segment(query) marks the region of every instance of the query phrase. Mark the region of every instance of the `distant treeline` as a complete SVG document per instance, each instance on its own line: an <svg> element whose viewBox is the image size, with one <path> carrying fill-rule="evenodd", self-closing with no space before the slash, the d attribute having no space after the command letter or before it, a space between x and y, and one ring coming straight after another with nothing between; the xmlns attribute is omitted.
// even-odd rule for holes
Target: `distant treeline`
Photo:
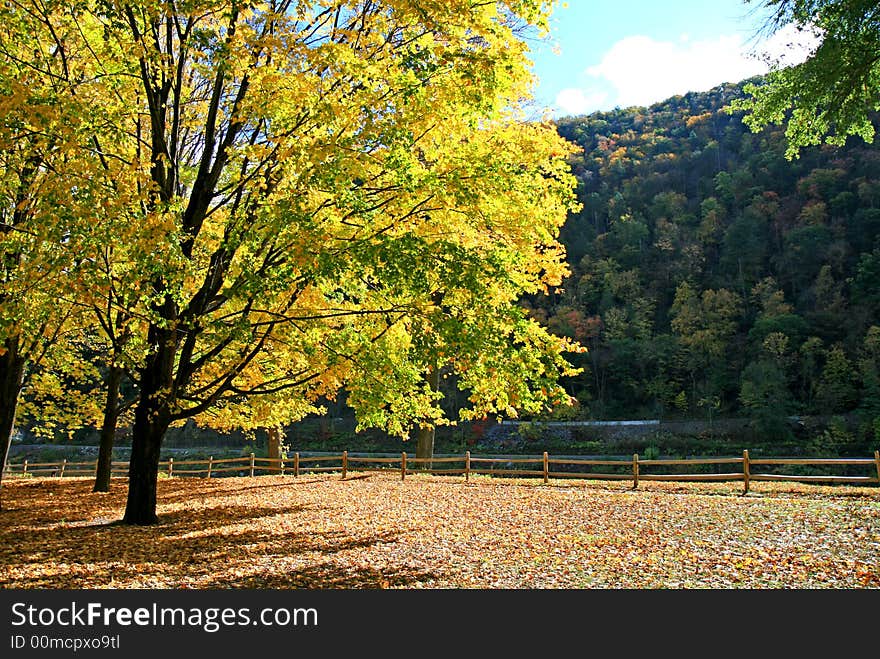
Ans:
<svg viewBox="0 0 880 659"><path fill-rule="evenodd" d="M572 417L593 419L749 416L766 432L786 434L786 415L857 414L864 440L880 434L880 148L853 139L844 147L806 148L798 160L786 161L784 135L780 128L753 134L725 106L742 94L742 83L676 97L648 108L633 108L558 120L558 132L583 149L571 164L580 182L581 212L569 217L563 233L573 273L559 293L529 300L535 314L557 333L574 337L590 348L587 354L574 356L585 371L566 385L580 405L567 412Z"/></svg>

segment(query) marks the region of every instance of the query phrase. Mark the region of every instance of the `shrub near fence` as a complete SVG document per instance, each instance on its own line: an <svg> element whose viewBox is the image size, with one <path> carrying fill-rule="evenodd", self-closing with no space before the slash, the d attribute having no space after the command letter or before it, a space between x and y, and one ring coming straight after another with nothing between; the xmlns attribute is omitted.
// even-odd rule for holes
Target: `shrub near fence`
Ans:
<svg viewBox="0 0 880 659"><path fill-rule="evenodd" d="M316 455L302 456L298 453L283 459L257 458L253 453L246 457L200 460L160 461L160 474L164 476L199 476L209 478L222 474L254 477L263 474L299 475L304 473L340 472L344 479L352 466L359 472L398 472L403 480L409 474L464 475L466 482L472 475L541 477L545 483L551 478L570 478L594 480L631 480L635 489L641 481L742 481L745 494L753 480L859 484L880 484L880 451L875 451L873 458L750 458L747 450L739 457L684 459L640 459L637 453L630 459L585 459L567 456L551 458L547 452L540 456L490 457L472 456L468 451L462 456L440 456L432 458L411 458L404 452L397 456L350 455L346 450L339 455ZM30 463L26 460L22 463L6 463L3 474L23 476L94 476L98 461L80 462ZM772 473L754 468L788 466L792 465L822 467L863 467L867 473L863 475L805 475ZM656 468L700 467L717 468L717 473L656 473ZM128 462L113 462L111 472L115 476L127 476ZM602 467L604 471L592 471L593 467ZM450 465L438 469L434 465Z"/></svg>

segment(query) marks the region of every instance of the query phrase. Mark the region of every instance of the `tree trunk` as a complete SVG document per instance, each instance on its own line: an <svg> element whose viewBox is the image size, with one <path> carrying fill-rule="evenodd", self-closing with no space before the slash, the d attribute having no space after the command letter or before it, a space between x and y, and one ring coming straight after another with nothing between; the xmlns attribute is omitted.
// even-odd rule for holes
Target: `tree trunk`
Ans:
<svg viewBox="0 0 880 659"><path fill-rule="evenodd" d="M139 404L135 417L133 432L131 458L129 470L129 486L127 503L123 523L135 525L148 525L158 523L158 518L156 514L158 469L161 444L170 422L170 415L166 406L162 407L148 404Z"/></svg>
<svg viewBox="0 0 880 659"><path fill-rule="evenodd" d="M281 465L280 461L282 457L282 436L280 427L276 426L267 429L268 436L267 445L267 457L277 462L269 462L269 472L280 473L281 469Z"/></svg>
<svg viewBox="0 0 880 659"><path fill-rule="evenodd" d="M5 351L0 357L0 458L0 488L2 488L2 470L6 464L14 427L18 398L22 387L25 363L24 357L20 355L18 337L13 337L6 340L3 345ZM0 510L2 510L2 501L0 501Z"/></svg>
<svg viewBox="0 0 880 659"><path fill-rule="evenodd" d="M173 371L176 346L171 332L152 327L149 334L151 344L158 346L156 353L150 356L141 372L140 385L141 389L134 420L129 475L128 497L123 523L135 525L149 525L159 522L156 513L158 472L161 444L171 421L171 407L173 400Z"/></svg>
<svg viewBox="0 0 880 659"><path fill-rule="evenodd" d="M423 469L432 470L432 464L431 459L433 458L435 434L435 426L427 426L425 427L420 427L417 432L416 458L428 460L427 462L419 463ZM434 366L428 374L426 379L432 391L439 391L440 369Z"/></svg>
<svg viewBox="0 0 880 659"><path fill-rule="evenodd" d="M432 426L428 427L420 427L417 432L416 458L421 459L426 459L429 461L418 463L417 468L429 470L432 468L432 463L435 434L435 428Z"/></svg>
<svg viewBox="0 0 880 659"><path fill-rule="evenodd" d="M112 462L112 453L119 411L119 392L124 370L115 365L111 365L107 381L107 395L105 403L103 421L100 436L100 444L97 464L96 477L93 492L108 492L110 483Z"/></svg>

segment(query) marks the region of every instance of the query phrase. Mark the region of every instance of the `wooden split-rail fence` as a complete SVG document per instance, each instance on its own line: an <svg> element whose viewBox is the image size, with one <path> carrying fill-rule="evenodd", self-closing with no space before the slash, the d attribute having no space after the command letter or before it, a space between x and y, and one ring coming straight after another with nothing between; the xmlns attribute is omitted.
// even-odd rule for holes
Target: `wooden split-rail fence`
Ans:
<svg viewBox="0 0 880 659"><path fill-rule="evenodd" d="M253 454L237 458L174 461L173 457L160 463L160 474L166 477L183 476L214 477L221 474L244 476L275 474L298 476L305 473L338 472L344 480L350 471L367 472L398 472L402 480L410 474L463 475L466 481L473 475L541 477L546 484L550 478L575 478L591 480L632 480L634 490L641 481L743 481L743 492L748 493L751 481L782 481L861 485L880 484L880 451L875 451L873 458L750 458L748 450L744 450L741 457L678 459L642 459L635 453L631 459L583 459L569 456L553 458L546 452L539 456L479 457L467 452L461 456L441 456L430 458L413 458L403 452L398 456L374 456L358 454L304 455L298 453L279 459L257 457ZM96 475L97 462L68 462L65 458L62 462L6 463L3 474L57 477ZM809 474L805 475L770 473L765 467L777 468L786 466L833 467L863 467L867 473L860 475ZM724 471L713 473L656 473L656 468L706 467ZM111 472L114 476L127 476L128 463L113 461ZM613 467L614 471L583 471L584 467ZM446 464L450 467L434 468Z"/></svg>

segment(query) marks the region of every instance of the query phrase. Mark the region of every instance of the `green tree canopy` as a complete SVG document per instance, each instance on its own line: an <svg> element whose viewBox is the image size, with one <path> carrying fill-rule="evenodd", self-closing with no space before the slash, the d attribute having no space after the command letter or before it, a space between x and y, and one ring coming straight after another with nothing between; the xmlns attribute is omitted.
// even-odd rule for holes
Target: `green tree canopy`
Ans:
<svg viewBox="0 0 880 659"><path fill-rule="evenodd" d="M874 0L759 0L773 12L766 26L772 32L791 25L800 30L812 32L819 38L819 46L802 64L772 70L763 82L746 85L745 90L751 96L731 103L731 109L747 111L743 121L755 132L769 124L786 124L787 149L786 158L796 158L802 147L824 143L843 145L848 136L857 135L869 143L873 141L875 130L869 115L880 108L880 8Z"/></svg>

